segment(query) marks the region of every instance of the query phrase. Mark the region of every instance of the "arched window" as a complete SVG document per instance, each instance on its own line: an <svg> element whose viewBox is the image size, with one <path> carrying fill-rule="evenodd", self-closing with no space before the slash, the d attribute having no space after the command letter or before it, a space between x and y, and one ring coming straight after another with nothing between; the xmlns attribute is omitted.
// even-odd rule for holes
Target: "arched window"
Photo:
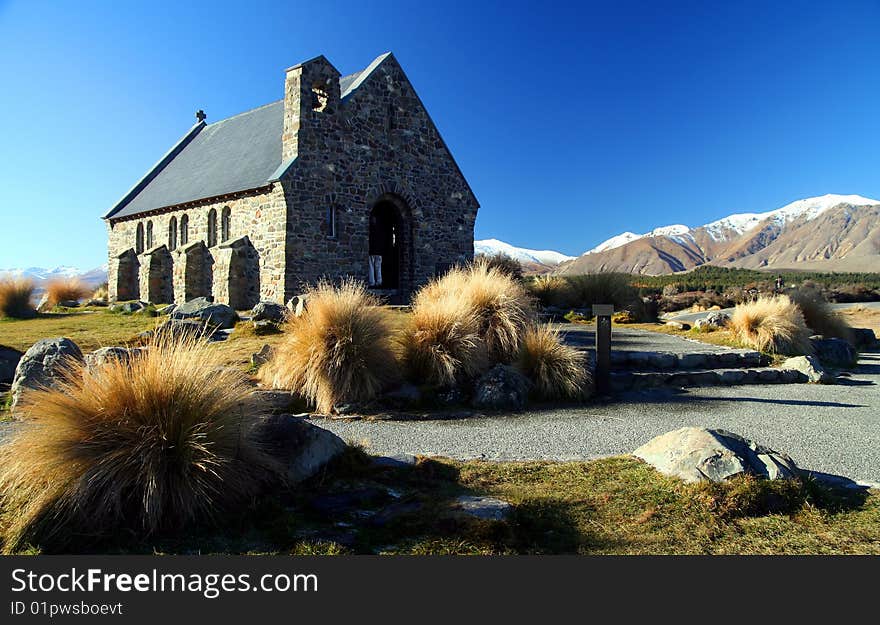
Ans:
<svg viewBox="0 0 880 625"><path fill-rule="evenodd" d="M152 221L148 221L146 227L146 249L152 249L154 243L153 234L153 225Z"/></svg>
<svg viewBox="0 0 880 625"><path fill-rule="evenodd" d="M184 214L180 220L180 245L184 246L188 244L188 215Z"/></svg>
<svg viewBox="0 0 880 625"><path fill-rule="evenodd" d="M208 247L214 247L217 243L217 211L213 208L209 211L208 216L207 243Z"/></svg>
<svg viewBox="0 0 880 625"><path fill-rule="evenodd" d="M144 251L144 228L143 223L138 223L136 229L136 233L135 250L136 254L142 254Z"/></svg>
<svg viewBox="0 0 880 625"><path fill-rule="evenodd" d="M169 250L174 250L177 246L177 221L176 217L171 217L169 222L168 241L168 246Z"/></svg>
<svg viewBox="0 0 880 625"><path fill-rule="evenodd" d="M230 239L231 233L231 211L229 207L225 206L222 211L221 224L221 241L224 242Z"/></svg>

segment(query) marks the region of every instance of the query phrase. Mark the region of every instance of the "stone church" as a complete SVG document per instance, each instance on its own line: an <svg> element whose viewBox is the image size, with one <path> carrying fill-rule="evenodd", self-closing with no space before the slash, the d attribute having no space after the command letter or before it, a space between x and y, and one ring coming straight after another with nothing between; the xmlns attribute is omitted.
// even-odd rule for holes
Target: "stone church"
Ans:
<svg viewBox="0 0 880 625"><path fill-rule="evenodd" d="M109 235L109 291L113 301L139 299L157 303L181 302L206 295L243 311L262 300L283 303L319 278L358 277L389 298L403 298L415 288L452 265L473 258L474 224L479 204L425 108L396 59L388 52L359 72L344 77L323 55L286 70L283 99L211 124L199 110L196 123L104 217Z"/></svg>

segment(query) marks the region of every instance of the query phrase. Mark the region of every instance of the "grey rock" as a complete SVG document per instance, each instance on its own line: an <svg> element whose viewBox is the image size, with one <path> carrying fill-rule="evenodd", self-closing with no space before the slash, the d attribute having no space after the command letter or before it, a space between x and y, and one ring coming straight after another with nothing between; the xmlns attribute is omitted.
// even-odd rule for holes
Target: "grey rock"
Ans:
<svg viewBox="0 0 880 625"><path fill-rule="evenodd" d="M685 427L656 437L634 451L633 455L650 464L662 473L680 478L687 482L709 481L720 482L740 474L749 474L770 479L791 478L798 474L798 468L789 456L760 445L739 435L722 430L693 427Z"/></svg>
<svg viewBox="0 0 880 625"><path fill-rule="evenodd" d="M0 384L10 384L14 379L16 368L24 353L10 347L0 345Z"/></svg>
<svg viewBox="0 0 880 625"><path fill-rule="evenodd" d="M204 322L197 319L177 319L173 317L155 329L156 334L163 339L178 340L195 337L202 338L207 338L211 333L210 329L205 326Z"/></svg>
<svg viewBox="0 0 880 625"><path fill-rule="evenodd" d="M270 389L260 389L254 391L254 394L270 412L279 413L306 412L302 409L307 407L304 400L301 395L293 391Z"/></svg>
<svg viewBox="0 0 880 625"><path fill-rule="evenodd" d="M855 363L857 356L855 348L845 340L837 338L827 338L815 336L810 338L815 354L823 364L834 367L847 367L851 366Z"/></svg>
<svg viewBox="0 0 880 625"><path fill-rule="evenodd" d="M146 304L139 301L133 301L129 302L124 302L111 305L108 309L112 312L120 312L126 314L130 314L138 312L146 308Z"/></svg>
<svg viewBox="0 0 880 625"><path fill-rule="evenodd" d="M251 318L253 322L266 321L277 323L282 323L286 317L287 309L282 305L272 302L259 302L252 310Z"/></svg>
<svg viewBox="0 0 880 625"><path fill-rule="evenodd" d="M739 369L729 369L725 370L719 371L719 380L721 384L726 384L731 385L742 384L746 379L746 371Z"/></svg>
<svg viewBox="0 0 880 625"><path fill-rule="evenodd" d="M464 495L455 499L452 504L452 509L464 515L483 520L500 521L508 520L513 510L513 505L506 501L493 497Z"/></svg>
<svg viewBox="0 0 880 625"><path fill-rule="evenodd" d="M309 294L301 294L291 298L287 303L286 307L297 317L301 316L307 309Z"/></svg>
<svg viewBox="0 0 880 625"><path fill-rule="evenodd" d="M36 306L36 310L40 312L44 312L48 311L51 307L49 304L49 299L48 294L44 293L39 300Z"/></svg>
<svg viewBox="0 0 880 625"><path fill-rule="evenodd" d="M60 300L57 305L61 307L68 308L75 308L80 306L79 301L75 300Z"/></svg>
<svg viewBox="0 0 880 625"><path fill-rule="evenodd" d="M444 406L457 406L466 402L468 398L467 393L462 388L455 386L439 390L436 394L436 400L439 405Z"/></svg>
<svg viewBox="0 0 880 625"><path fill-rule="evenodd" d="M730 317L728 314L718 311L714 311L709 313L706 317L700 319L695 322L695 327L698 329L721 329L727 326L730 321Z"/></svg>
<svg viewBox="0 0 880 625"><path fill-rule="evenodd" d="M767 368L758 370L757 381L761 383L771 383L778 382L780 377L779 370L771 368Z"/></svg>
<svg viewBox="0 0 880 625"><path fill-rule="evenodd" d="M220 329L229 329L233 327L237 317L234 309L225 304L215 303L207 298L201 297L179 305L171 314L171 318L179 320L196 319L204 323Z"/></svg>
<svg viewBox="0 0 880 625"><path fill-rule="evenodd" d="M84 305L91 307L104 307L108 306L107 300L102 298L94 298L86 301Z"/></svg>
<svg viewBox="0 0 880 625"><path fill-rule="evenodd" d="M264 365L272 358L274 351L269 344L264 344L262 348L259 351L252 354L250 360L252 366L257 367Z"/></svg>
<svg viewBox="0 0 880 625"><path fill-rule="evenodd" d="M281 330L278 323L270 320L263 319L259 320L251 321L256 334L259 335L275 334L280 332Z"/></svg>
<svg viewBox="0 0 880 625"><path fill-rule="evenodd" d="M474 407L492 410L520 410L525 407L530 385L529 381L513 367L498 364L480 378L476 385L472 403Z"/></svg>
<svg viewBox="0 0 880 625"><path fill-rule="evenodd" d="M348 448L346 443L338 436L330 431L310 423L307 419L286 414L269 416L261 425L258 435L264 442L266 449L285 466L287 480L292 483L297 483L312 477L329 462Z"/></svg>
<svg viewBox="0 0 880 625"><path fill-rule="evenodd" d="M110 361L114 360L127 361L137 354L141 352L144 348L135 348L131 349L117 346L102 347L85 355L84 359L87 367L91 368L98 367Z"/></svg>
<svg viewBox="0 0 880 625"><path fill-rule="evenodd" d="M160 316L164 316L169 315L174 312L177 308L177 304L169 304L157 310L157 311Z"/></svg>
<svg viewBox="0 0 880 625"><path fill-rule="evenodd" d="M25 389L34 389L42 387L49 387L62 379L67 368L72 363L83 360L83 355L80 349L72 340L62 337L42 339L29 348L21 358L16 368L11 388L12 406L13 413Z"/></svg>
<svg viewBox="0 0 880 625"><path fill-rule="evenodd" d="M808 382L812 383L831 384L835 381L833 377L826 372L818 358L814 356L811 355L807 356L798 356L787 359L782 365L782 369L795 371Z"/></svg>
<svg viewBox="0 0 880 625"><path fill-rule="evenodd" d="M675 367L677 360L674 354L663 352L656 352L651 354L650 361L650 366L660 369L671 369Z"/></svg>

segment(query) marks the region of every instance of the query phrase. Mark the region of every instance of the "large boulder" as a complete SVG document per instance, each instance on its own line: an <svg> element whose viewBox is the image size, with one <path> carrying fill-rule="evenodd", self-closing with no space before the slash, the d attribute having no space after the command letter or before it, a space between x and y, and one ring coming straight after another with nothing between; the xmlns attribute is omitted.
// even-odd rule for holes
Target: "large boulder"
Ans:
<svg viewBox="0 0 880 625"><path fill-rule="evenodd" d="M706 317L699 319L695 322L695 327L700 330L705 329L714 330L721 329L727 326L730 321L730 317L728 314L718 311L714 311L709 313Z"/></svg>
<svg viewBox="0 0 880 625"><path fill-rule="evenodd" d="M144 310L147 306L144 302L136 301L127 301L129 302L124 302L112 304L109 308L109 312L116 312L124 314L132 314Z"/></svg>
<svg viewBox="0 0 880 625"><path fill-rule="evenodd" d="M86 354L84 358L86 366L90 368L100 367L106 363L113 361L118 361L127 362L135 355L143 351L144 348L127 348L115 346L101 348Z"/></svg>
<svg viewBox="0 0 880 625"><path fill-rule="evenodd" d="M854 365L857 359L857 353L855 349L851 344L844 340L839 338L827 338L819 336L814 336L810 338L815 354L823 364L833 367L848 367Z"/></svg>
<svg viewBox="0 0 880 625"><path fill-rule="evenodd" d="M13 413L20 400L22 394L25 390L51 386L62 379L65 371L71 361L83 361L83 355L80 349L72 340L62 337L42 339L29 348L21 358L16 368L11 390Z"/></svg>
<svg viewBox="0 0 880 625"><path fill-rule="evenodd" d="M16 368L23 355L22 352L7 346L0 345L0 384L10 384L14 379Z"/></svg>
<svg viewBox="0 0 880 625"><path fill-rule="evenodd" d="M287 313L287 309L282 305L272 302L260 302L253 308L251 316L253 322L263 321L267 321L275 323L279 323L283 322Z"/></svg>
<svg viewBox="0 0 880 625"><path fill-rule="evenodd" d="M234 309L225 304L213 302L207 298L200 297L179 305L170 315L172 319L182 320L187 319L196 319L205 324L221 329L229 329L233 327L237 316Z"/></svg>
<svg viewBox="0 0 880 625"><path fill-rule="evenodd" d="M179 319L173 317L157 327L155 331L158 337L168 340L180 340L192 338L210 338L215 328L206 324L206 322L197 318Z"/></svg>
<svg viewBox="0 0 880 625"><path fill-rule="evenodd" d="M259 430L259 435L266 450L274 456L285 467L287 480L292 483L300 482L313 476L329 462L344 451L347 445L340 437L330 431L310 423L306 418L284 414L278 414L266 418Z"/></svg>
<svg viewBox="0 0 880 625"><path fill-rule="evenodd" d="M797 371L802 380L812 383L832 384L836 381L833 376L826 372L818 358L811 356L799 356L787 359L782 365L782 369Z"/></svg>
<svg viewBox="0 0 880 625"><path fill-rule="evenodd" d="M513 367L499 364L492 368L480 378L476 385L472 401L473 407L492 410L520 410L525 407L528 396L530 385L529 381Z"/></svg>
<svg viewBox="0 0 880 625"><path fill-rule="evenodd" d="M656 437L634 451L633 455L643 460L664 474L680 478L687 482L711 481L720 482L738 475L749 474L769 479L790 478L798 475L798 468L789 456L760 445L739 435L722 430L693 427L685 427Z"/></svg>

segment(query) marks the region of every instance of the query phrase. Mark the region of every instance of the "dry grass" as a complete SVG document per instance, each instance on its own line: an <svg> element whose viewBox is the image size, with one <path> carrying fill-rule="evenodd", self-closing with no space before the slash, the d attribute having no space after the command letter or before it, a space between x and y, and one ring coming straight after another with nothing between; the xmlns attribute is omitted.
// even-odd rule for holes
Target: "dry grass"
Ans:
<svg viewBox="0 0 880 625"><path fill-rule="evenodd" d="M31 318L35 316L35 311L31 303L31 299L34 289L34 283L30 280L22 278L14 278L10 277L0 279L0 317L19 319Z"/></svg>
<svg viewBox="0 0 880 625"><path fill-rule="evenodd" d="M417 381L440 387L451 386L461 378L475 375L486 366L486 357L478 333L479 326L476 316L460 308L458 300L427 297L430 301L422 301L422 293L415 299L410 320L402 335L403 356L408 374Z"/></svg>
<svg viewBox="0 0 880 625"><path fill-rule="evenodd" d="M790 296L792 300L802 311L806 325L816 334L844 339L853 342L853 332L844 317L835 313L817 288L803 287L793 292Z"/></svg>
<svg viewBox="0 0 880 625"><path fill-rule="evenodd" d="M738 340L745 345L760 351L789 355L808 354L813 351L809 340L811 332L807 326L800 308L788 297L783 294L771 297L763 296L752 302L737 305L731 319L730 328Z"/></svg>
<svg viewBox="0 0 880 625"><path fill-rule="evenodd" d="M581 399L588 396L591 384L584 353L563 343L559 332L548 324L530 326L524 334L517 367L532 381L535 394L544 399Z"/></svg>
<svg viewBox="0 0 880 625"><path fill-rule="evenodd" d="M102 300L108 301L109 295L108 284L105 282L98 286L91 295L91 299Z"/></svg>
<svg viewBox="0 0 880 625"><path fill-rule="evenodd" d="M63 301L78 301L87 297L90 293L90 288L77 278L52 280L47 283L46 288L47 303L50 307L57 305Z"/></svg>
<svg viewBox="0 0 880 625"><path fill-rule="evenodd" d="M3 495L0 528L4 550L12 552L28 542L52 551L90 538L105 539L127 530L143 535L193 522L215 521L219 512L248 501L277 468L256 442L255 429L263 412L240 373L219 366L218 353L201 340L179 342L157 341L127 362L113 361L91 369L69 362L66 380L54 389L28 391L22 397L21 412L24 422L0 449L0 491Z"/></svg>
<svg viewBox="0 0 880 625"><path fill-rule="evenodd" d="M547 274L534 277L526 283L526 287L531 295L544 306L548 306L565 307L570 305L573 298L569 281L563 277L554 275Z"/></svg>
<svg viewBox="0 0 880 625"><path fill-rule="evenodd" d="M334 405L344 402L360 402L372 399L397 376L397 355L395 351L391 323L386 312L359 281L345 280L337 287L327 282L321 282L310 291L309 305L306 314L291 319L285 328L285 335L276 347L274 358L260 370L260 379L276 388L283 388L300 392L322 413L329 414Z"/></svg>

